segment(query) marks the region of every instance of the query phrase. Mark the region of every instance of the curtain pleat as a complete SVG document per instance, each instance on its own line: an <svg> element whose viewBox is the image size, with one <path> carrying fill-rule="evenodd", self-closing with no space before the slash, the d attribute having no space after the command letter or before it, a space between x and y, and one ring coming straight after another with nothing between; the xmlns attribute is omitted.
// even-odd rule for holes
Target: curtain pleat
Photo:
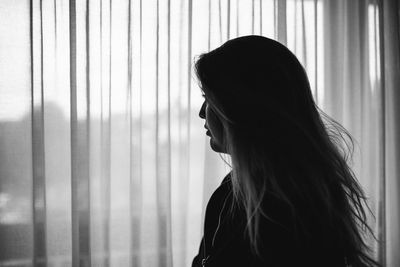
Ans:
<svg viewBox="0 0 400 267"><path fill-rule="evenodd" d="M308 69L307 58L308 53L307 52L307 45L306 40L308 39L307 36L307 28L309 28L310 27L306 27L306 19L305 13L304 0L301 0L301 15L302 33L302 53L303 63L305 68Z"/></svg>
<svg viewBox="0 0 400 267"><path fill-rule="evenodd" d="M263 35L263 9L262 2L264 1L260 0L259 1L259 16L260 20L259 27L260 28L259 35Z"/></svg>
<svg viewBox="0 0 400 267"><path fill-rule="evenodd" d="M236 14L236 36L234 37L238 37L239 35L239 11L240 13L239 4L239 0L236 0L236 10L235 8Z"/></svg>
<svg viewBox="0 0 400 267"><path fill-rule="evenodd" d="M101 205L103 245L102 255L104 255L103 266L111 266L111 256L112 258L110 243L110 232L111 198L110 194L111 164L110 160L111 146L110 134L111 129L110 120L110 96L111 92L110 83L110 79L111 65L109 61L110 57L110 45L111 38L110 34L111 30L110 5L106 1L100 0L100 49L101 71L100 76L101 80L100 84L101 88L100 105L101 109L100 114L100 165L101 163L100 182L101 191L100 193Z"/></svg>
<svg viewBox="0 0 400 267"><path fill-rule="evenodd" d="M208 51L212 50L211 49L211 29L212 23L211 25L212 17L212 12L210 12L212 11L208 12ZM208 3L209 10L211 10L211 2L213 1L209 0Z"/></svg>
<svg viewBox="0 0 400 267"><path fill-rule="evenodd" d="M275 11L276 27L275 29L276 33L276 37L278 41L285 45L287 44L287 32L286 15L287 7L286 9L286 4L287 0L280 0L278 1L276 0L276 7Z"/></svg>
<svg viewBox="0 0 400 267"><path fill-rule="evenodd" d="M380 127L381 129L379 138L380 156L379 154L380 164L379 174L381 178L379 184L379 195L378 202L379 208L377 216L378 224L377 222L378 229L376 229L377 234L380 241L378 244L378 259L382 266L387 266L387 257L392 257L392 255L387 255L387 249L386 212L386 146L386 133L385 94L386 88L385 90L384 80L382 76L384 63L383 43L384 39L383 20L382 13L383 15L383 7L382 2L375 1L374 14L374 38L375 70L376 78L374 82L375 91L379 98L379 104L377 108L380 122ZM380 86L382 90L377 90Z"/></svg>
<svg viewBox="0 0 400 267"><path fill-rule="evenodd" d="M319 86L318 81L319 72L318 59L318 12L318 0L314 0L313 3L314 21L314 46L312 52L313 50L314 56L314 79L311 80L311 82L314 82L312 89L315 101L316 101L317 105L319 105L318 90Z"/></svg>
<svg viewBox="0 0 400 267"><path fill-rule="evenodd" d="M32 0L30 4L31 20L31 31L30 35L31 47L31 88L32 140L32 182L33 234L33 264L36 266L47 266L46 231L46 188L45 165L45 152L44 129L44 107L43 62L43 28L42 1L34 1Z"/></svg>
<svg viewBox="0 0 400 267"><path fill-rule="evenodd" d="M230 162L211 150L208 137L204 135L204 121L197 116L202 101L193 70L194 59L200 54L212 50L231 38L252 34L260 34L278 40L295 53L308 73L313 94L318 106L346 127L355 139L354 159L350 163L367 196L372 211L377 217L367 217L380 242L368 237L367 241L373 249L374 257L387 266L397 266L399 262L398 213L398 137L397 112L398 92L398 31L389 30L398 26L398 3L393 0L348 1L310 0L235 0L202 1L198 0L122 0L50 1L34 0L19 2L5 0L0 3L2 21L0 35L0 126L0 266L189 266L198 249L202 237L205 207L212 193L230 169L223 161Z"/></svg>
<svg viewBox="0 0 400 267"><path fill-rule="evenodd" d="M76 51L77 47L76 42L76 4L74 0L69 1L69 15L70 25L69 29L70 45L70 88L71 98L70 102L71 120L71 212L72 244L72 265L76 266L79 265L80 253L80 231L79 208L78 191L79 175L77 170L79 157L78 139L77 106L77 79L76 75L77 69Z"/></svg>
<svg viewBox="0 0 400 267"><path fill-rule="evenodd" d="M228 41L230 39L231 23L231 0L227 0L227 27L226 34L227 32L227 37L226 37Z"/></svg>
<svg viewBox="0 0 400 267"><path fill-rule="evenodd" d="M251 5L252 3L251 7L252 11L251 18L251 34L253 34L254 36L255 30L255 17L254 19L255 13L255 0L252 0Z"/></svg>
<svg viewBox="0 0 400 267"><path fill-rule="evenodd" d="M90 97L90 83L89 74L90 70L89 49L90 49L88 41L89 30L88 3L83 1L77 2L69 1L70 45L70 88L71 98L70 102L71 130L71 201L72 253L72 265L91 266L90 234L90 192L89 157Z"/></svg>
<svg viewBox="0 0 400 267"><path fill-rule="evenodd" d="M398 253L400 245L400 214L398 206L400 201L398 192L400 189L399 177L400 177L399 161L400 149L399 141L400 137L400 110L399 105L400 97L400 93L399 89L400 85L400 54L399 50L400 42L400 6L398 1L389 0L379 1L381 9L380 18L380 32L383 40L380 44L381 60L382 72L381 79L384 92L382 93L384 110L383 109L385 126L384 131L384 172L385 176L384 187L384 195L382 194L380 199L385 202L385 211L382 215L386 227L383 233L386 243L385 252L387 266L396 266L400 264L400 254Z"/></svg>

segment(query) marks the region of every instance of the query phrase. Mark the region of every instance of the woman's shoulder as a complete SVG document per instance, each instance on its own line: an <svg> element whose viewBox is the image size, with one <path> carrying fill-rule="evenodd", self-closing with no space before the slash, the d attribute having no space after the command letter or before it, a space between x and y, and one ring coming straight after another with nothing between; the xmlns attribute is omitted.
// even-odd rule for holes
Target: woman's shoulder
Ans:
<svg viewBox="0 0 400 267"><path fill-rule="evenodd" d="M216 189L211 196L209 200L207 205L207 209L220 207L218 204L220 204L225 200L226 196L230 193L232 188L231 185L231 172L229 172L223 179L221 183Z"/></svg>
<svg viewBox="0 0 400 267"><path fill-rule="evenodd" d="M232 171L230 171L230 172L226 174L226 175L223 179L220 186L225 185L231 182Z"/></svg>
<svg viewBox="0 0 400 267"><path fill-rule="evenodd" d="M211 252L210 263L214 262L216 265L211 264L208 266L220 266L219 263L226 263L231 262L235 267L242 260L246 259L246 261L254 260L253 266L265 266L265 262L256 260L249 250L249 245L248 241L245 237L246 214L240 210L229 215L229 206L233 200L231 180L231 171L223 179L220 185L213 193L207 205L204 228L205 232L205 249L208 255ZM296 246L294 236L291 225L292 221L289 208L281 201L271 196L265 198L265 205L261 205L268 211L269 218L262 218L260 222L260 235L262 246L262 253L267 262L273 264L280 264L283 266L292 266L292 261L296 258L298 262L307 262L311 266L315 266L309 261L316 261L320 252L317 247L303 245L301 246Z"/></svg>

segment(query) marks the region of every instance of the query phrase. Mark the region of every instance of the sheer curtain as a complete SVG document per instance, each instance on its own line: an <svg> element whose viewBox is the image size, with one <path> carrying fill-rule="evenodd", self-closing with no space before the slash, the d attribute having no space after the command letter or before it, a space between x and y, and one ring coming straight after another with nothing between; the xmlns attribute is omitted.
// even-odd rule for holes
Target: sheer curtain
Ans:
<svg viewBox="0 0 400 267"><path fill-rule="evenodd" d="M258 34L278 40L286 45L296 54L307 70L315 99L319 106L346 127L357 140L352 166L369 199L370 206L376 218L370 217L370 223L381 243L369 240L377 259L388 266L399 266L399 170L396 164L399 160L399 70L398 5L397 1L331 0L117 0L38 0L24 1L2 0L0 4L0 210L0 266L189 266L198 249L202 233L204 209L209 197L230 169L211 148L198 113L202 101L192 68L193 59L201 53L217 47L227 40L241 35Z"/></svg>

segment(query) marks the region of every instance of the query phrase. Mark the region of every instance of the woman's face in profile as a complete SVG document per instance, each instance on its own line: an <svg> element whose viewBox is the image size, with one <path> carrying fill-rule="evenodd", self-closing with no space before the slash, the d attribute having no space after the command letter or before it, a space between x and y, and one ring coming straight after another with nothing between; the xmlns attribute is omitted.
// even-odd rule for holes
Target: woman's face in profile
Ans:
<svg viewBox="0 0 400 267"><path fill-rule="evenodd" d="M207 100L205 99L201 107L199 114L200 118L202 118L206 120L204 125L207 130L206 134L211 137L210 138L210 145L212 149L216 152L226 153L225 149L223 147L223 126L221 122L215 113L210 107L207 103Z"/></svg>

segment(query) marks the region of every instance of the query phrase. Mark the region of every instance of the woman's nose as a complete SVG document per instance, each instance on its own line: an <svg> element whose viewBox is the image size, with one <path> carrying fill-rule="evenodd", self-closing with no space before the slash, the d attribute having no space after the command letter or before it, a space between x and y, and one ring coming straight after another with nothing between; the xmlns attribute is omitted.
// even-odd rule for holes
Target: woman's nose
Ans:
<svg viewBox="0 0 400 267"><path fill-rule="evenodd" d="M205 112L206 102L204 101L202 105L199 113L199 117L205 119Z"/></svg>

